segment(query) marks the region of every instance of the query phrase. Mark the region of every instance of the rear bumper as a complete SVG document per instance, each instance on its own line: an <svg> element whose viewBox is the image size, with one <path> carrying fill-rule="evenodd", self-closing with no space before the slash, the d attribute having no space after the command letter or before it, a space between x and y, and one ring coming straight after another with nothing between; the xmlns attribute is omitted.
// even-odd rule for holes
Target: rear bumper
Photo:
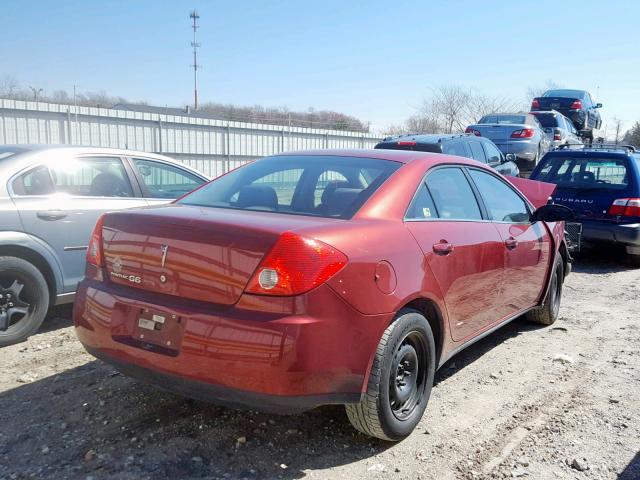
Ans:
<svg viewBox="0 0 640 480"><path fill-rule="evenodd" d="M137 292L105 282L84 279L79 285L73 312L76 334L89 353L115 367L127 375L192 398L224 405L280 413L292 413L307 410L323 404L358 402L366 382L371 360L380 338L392 315L361 315L325 284L304 295L296 298L243 296L235 306L221 308L201 305L181 299L170 299L148 292ZM138 314L144 308L165 312L182 322L183 333L179 339L172 337L172 350L139 340Z"/></svg>
<svg viewBox="0 0 640 480"><path fill-rule="evenodd" d="M632 246L640 246L640 223L634 224L611 224L604 222L582 221L582 240L596 242L609 242Z"/></svg>
<svg viewBox="0 0 640 480"><path fill-rule="evenodd" d="M500 143L496 143L496 145L505 155L509 153L514 154L519 158L530 161L534 160L538 151L538 144L530 141L523 140L519 141L509 141Z"/></svg>

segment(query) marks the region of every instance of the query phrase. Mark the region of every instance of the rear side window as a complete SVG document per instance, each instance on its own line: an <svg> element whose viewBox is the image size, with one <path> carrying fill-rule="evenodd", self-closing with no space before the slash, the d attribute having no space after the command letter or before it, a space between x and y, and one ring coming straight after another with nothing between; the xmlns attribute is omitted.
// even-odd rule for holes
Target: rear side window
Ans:
<svg viewBox="0 0 640 480"><path fill-rule="evenodd" d="M515 191L499 179L488 173L477 170L470 169L469 172L484 201L485 205L492 220L499 222L524 223L529 221L529 212L525 202Z"/></svg>
<svg viewBox="0 0 640 480"><path fill-rule="evenodd" d="M266 211L279 213L339 218L350 218L393 172L401 167L401 163L387 160L351 157L319 156L281 156L261 159L237 169L215 180L181 199L179 203L194 205L242 210Z"/></svg>
<svg viewBox="0 0 640 480"><path fill-rule="evenodd" d="M54 186L50 175L49 170L46 166L38 166L23 174L14 180L12 186L13 190L16 195L24 195L33 196L46 195L54 193Z"/></svg>
<svg viewBox="0 0 640 480"><path fill-rule="evenodd" d="M187 171L178 167L159 162L144 159L134 158L132 160L139 176L146 187L149 196L155 198L177 198L187 193L203 183L203 180Z"/></svg>
<svg viewBox="0 0 640 480"><path fill-rule="evenodd" d="M618 190L625 189L629 183L629 171L628 164L626 159L588 157L573 157L547 156L532 179L553 183L561 187L566 188L597 190Z"/></svg>
<svg viewBox="0 0 640 480"><path fill-rule="evenodd" d="M458 156L465 157L470 157L464 142L457 140L455 141L446 142L443 146L443 153L445 154Z"/></svg>
<svg viewBox="0 0 640 480"><path fill-rule="evenodd" d="M424 220L438 217L437 212L430 193L429 192L424 183L422 183L415 196L406 214L406 219L411 220Z"/></svg>
<svg viewBox="0 0 640 480"><path fill-rule="evenodd" d="M55 163L51 169L51 173L57 193L64 193L74 196L107 197L132 197L133 193L131 185L121 159L116 157L83 157L75 158L71 157Z"/></svg>
<svg viewBox="0 0 640 480"><path fill-rule="evenodd" d="M439 218L450 220L478 220L482 219L481 212L468 180L460 168L441 168L429 174L426 181L428 189L432 197Z"/></svg>

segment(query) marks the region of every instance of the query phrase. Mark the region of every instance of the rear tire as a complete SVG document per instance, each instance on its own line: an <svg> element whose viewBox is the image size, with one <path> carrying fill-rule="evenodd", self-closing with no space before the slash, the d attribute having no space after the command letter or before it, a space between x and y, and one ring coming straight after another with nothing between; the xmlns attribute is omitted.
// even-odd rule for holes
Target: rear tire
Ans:
<svg viewBox="0 0 640 480"><path fill-rule="evenodd" d="M562 258L558 253L554 267L548 292L543 305L528 312L526 315L527 320L534 323L544 325L552 325L557 320L560 306L564 276L564 266Z"/></svg>
<svg viewBox="0 0 640 480"><path fill-rule="evenodd" d="M367 388L360 403L345 405L347 415L352 425L361 432L370 436L389 441L399 441L411 434L422 417L430 396L436 367L436 354L434 338L430 325L423 315L413 309L404 309L399 312L394 321L384 332L377 348L369 377Z"/></svg>
<svg viewBox="0 0 640 480"><path fill-rule="evenodd" d="M24 340L37 331L45 318L49 305L49 292L45 278L39 270L31 263L23 259L15 257L0 257L0 329L0 343L0 347L10 345Z"/></svg>

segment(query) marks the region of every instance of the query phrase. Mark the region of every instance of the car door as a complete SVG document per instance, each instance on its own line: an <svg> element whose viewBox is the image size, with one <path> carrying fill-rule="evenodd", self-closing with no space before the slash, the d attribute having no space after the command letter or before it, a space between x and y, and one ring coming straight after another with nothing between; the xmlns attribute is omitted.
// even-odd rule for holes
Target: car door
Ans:
<svg viewBox="0 0 640 480"><path fill-rule="evenodd" d="M63 292L73 292L84 274L86 250L91 232L99 215L103 212L147 205L138 188L134 189L121 157L106 155L87 155L79 156L67 155L45 165L39 165L18 176L13 182L13 200L18 210L25 232L35 236L52 248L60 261L63 273Z"/></svg>
<svg viewBox="0 0 640 480"><path fill-rule="evenodd" d="M543 222L530 222L531 208L519 193L503 179L484 170L469 168L468 172L482 198L484 205L493 225L500 234L504 259L504 282L499 316L504 317L512 316L530 307L536 303L542 291L550 259L551 239L546 227Z"/></svg>
<svg viewBox="0 0 640 480"><path fill-rule="evenodd" d="M420 186L408 212L406 224L422 249L425 259L443 295L449 319L452 338L456 341L467 339L496 321L499 317L504 260L504 246L499 234L491 222L485 220L468 178L461 167L446 166L431 171Z"/></svg>
<svg viewBox="0 0 640 480"><path fill-rule="evenodd" d="M141 157L130 157L130 161L133 171L137 178L144 197L150 205L154 205L168 203L179 197L185 195L207 181L204 178L196 175L192 172L184 168L165 162L159 160Z"/></svg>

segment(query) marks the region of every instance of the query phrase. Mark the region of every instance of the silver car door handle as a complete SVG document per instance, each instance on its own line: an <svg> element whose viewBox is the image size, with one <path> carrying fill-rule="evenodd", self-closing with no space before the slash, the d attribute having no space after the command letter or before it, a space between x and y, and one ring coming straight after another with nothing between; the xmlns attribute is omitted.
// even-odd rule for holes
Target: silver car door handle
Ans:
<svg viewBox="0 0 640 480"><path fill-rule="evenodd" d="M43 211L38 211L37 214L38 218L49 221L53 221L63 219L68 215L64 211L60 210L45 210Z"/></svg>

